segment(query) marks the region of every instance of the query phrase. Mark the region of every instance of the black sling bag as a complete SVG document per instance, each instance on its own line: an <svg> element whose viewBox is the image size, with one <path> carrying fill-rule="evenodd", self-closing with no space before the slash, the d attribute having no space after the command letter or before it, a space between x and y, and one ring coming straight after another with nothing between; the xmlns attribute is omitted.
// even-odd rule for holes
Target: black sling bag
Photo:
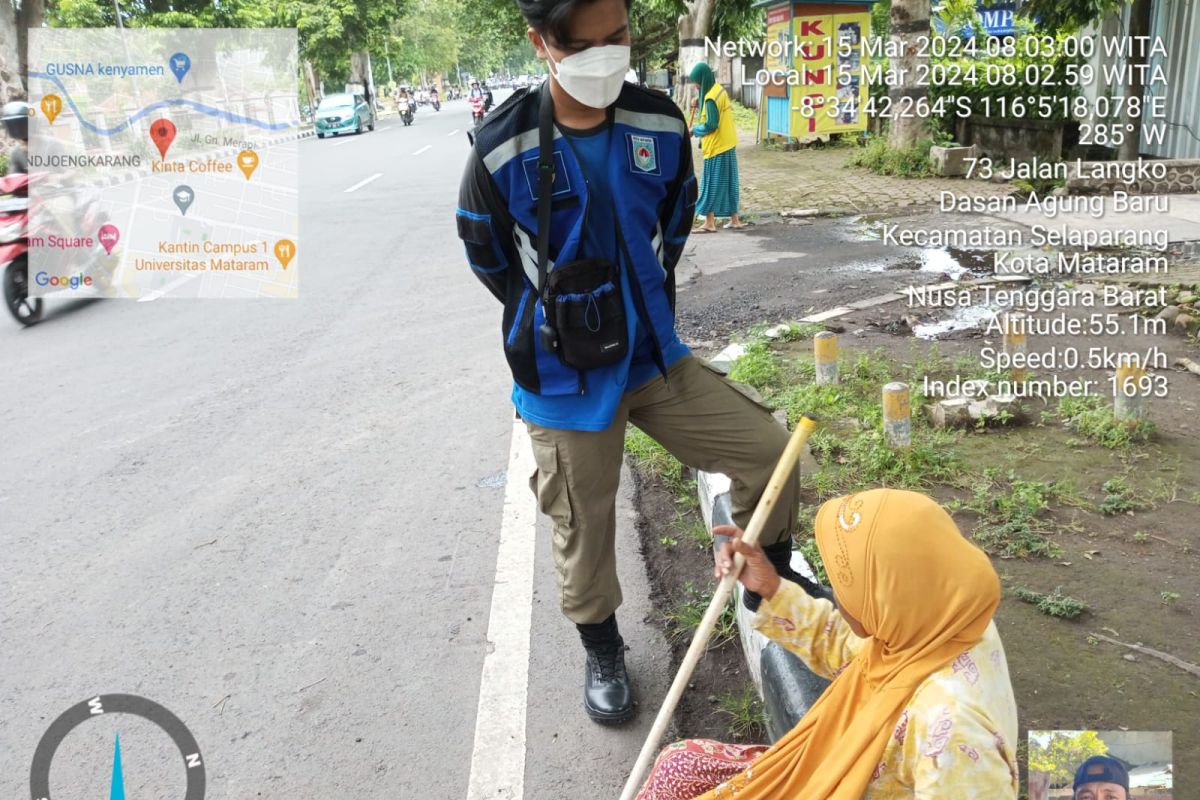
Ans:
<svg viewBox="0 0 1200 800"><path fill-rule="evenodd" d="M628 332L618 264L599 258L583 258L556 265L548 275L548 258L552 195L555 172L553 152L553 106L548 83L542 87L539 112L538 211L537 252L538 266L538 295L543 305L545 323L538 330L542 348L557 355L564 365L581 370L595 369L621 362L628 350Z"/></svg>

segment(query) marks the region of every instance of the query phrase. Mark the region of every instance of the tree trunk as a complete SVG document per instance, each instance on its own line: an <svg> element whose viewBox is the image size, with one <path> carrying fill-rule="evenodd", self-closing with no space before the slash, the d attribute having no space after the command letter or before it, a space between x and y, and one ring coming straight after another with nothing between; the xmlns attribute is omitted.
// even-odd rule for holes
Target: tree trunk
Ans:
<svg viewBox="0 0 1200 800"><path fill-rule="evenodd" d="M311 60L305 59L303 62L303 72L310 110L310 116L315 117L315 110L321 98L318 91L318 86Z"/></svg>
<svg viewBox="0 0 1200 800"><path fill-rule="evenodd" d="M1125 93L1126 97L1144 99L1144 73L1140 71L1148 63L1147 54L1149 45L1142 45L1133 37L1150 36L1152 9L1152 0L1133 0L1130 11L1129 36L1136 44L1134 53L1127 58L1126 63L1134 69ZM1123 160L1136 160L1139 154L1142 123L1144 116L1144 110L1142 115L1133 116L1126 113L1124 121L1134 128L1125 132L1125 137L1119 148L1118 159Z"/></svg>
<svg viewBox="0 0 1200 800"><path fill-rule="evenodd" d="M351 83L359 83L363 86L369 106L374 107L375 91L371 73L369 51L352 51L350 61L351 77Z"/></svg>
<svg viewBox="0 0 1200 800"><path fill-rule="evenodd" d="M17 23L15 10L10 0L0 0L0 104L15 99L22 99L26 97L26 89L23 70L20 65L22 60L18 46ZM0 143L5 140L0 136Z"/></svg>
<svg viewBox="0 0 1200 800"><path fill-rule="evenodd" d="M40 28L44 24L45 14L45 0L26 0L22 3L21 10L16 14L17 30L17 45L20 75L27 76L28 66L28 29L33 28Z"/></svg>
<svg viewBox="0 0 1200 800"><path fill-rule="evenodd" d="M679 43L677 89L675 97L677 104L685 106L688 75L696 64L705 60L704 38L709 34L716 0L686 0L685 5L687 10L678 18Z"/></svg>
<svg viewBox="0 0 1200 800"><path fill-rule="evenodd" d="M915 114L915 106L908 105L927 96L927 87L915 85L918 63L928 59L917 56L917 37L930 35L930 3L926 0L892 0L890 21L892 49L904 53L902 57L892 60L890 66L904 76L903 80L889 90L889 97L894 115L890 120L889 145L894 148L909 148L927 135L927 121ZM901 116L896 112L907 111L908 116Z"/></svg>

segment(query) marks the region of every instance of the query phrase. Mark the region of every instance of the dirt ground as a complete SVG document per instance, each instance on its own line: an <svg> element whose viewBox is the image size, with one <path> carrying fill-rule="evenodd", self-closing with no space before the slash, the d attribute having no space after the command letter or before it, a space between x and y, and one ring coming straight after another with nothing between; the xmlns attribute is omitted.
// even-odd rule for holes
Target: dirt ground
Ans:
<svg viewBox="0 0 1200 800"><path fill-rule="evenodd" d="M1193 665L1200 661L1200 376L1168 368L1169 396L1150 401L1156 432L1149 443L1109 450L1068 429L1061 420L1042 415L1057 404L1028 401L1024 424L961 432L954 447L963 460L963 482L930 486L931 493L943 502L970 500L970 476L989 468L1024 480L1056 482L1071 486L1071 502L1053 502L1048 512L1049 539L1061 550L1052 557L993 558L1005 592L996 620L1006 647L1024 733L1028 729L1087 728L1175 731L1176 797L1200 797L1190 790L1200 779L1200 677L1157 658L1098 638L1103 637L1159 650ZM821 220L801 225L765 224L747 233L707 237L695 261L707 265L739 253L738 269L699 269L680 293L678 319L681 334L700 355L710 355L751 326L788 320L909 285L944 281L946 258L977 274L987 271L987 253L929 253L903 248L884 249L863 232L864 219ZM853 313L830 322L844 354L873 353L898 366L929 357L934 342L915 339L909 325L945 320L952 312L893 304ZM669 494L645 479L639 489L647 567L663 603L686 581L707 573L711 557L697 549L687 557L660 547L657 535L676 515ZM676 722L682 734L722 737L727 722L708 699L748 681L734 643L710 656ZM1056 589L1087 604L1087 611L1073 621L1048 616L1015 596L1017 588L1049 593ZM964 358L977 362L981 347L1000 344L998 337L971 330L940 337L935 346L945 363ZM1196 342L1172 333L1151 337L1170 363L1181 354L1200 361ZM1100 513L1108 492L1102 485L1115 478L1125 481L1135 508L1115 514ZM1144 349L1148 337L1128 334L1085 343L1119 350ZM1057 370L1060 378L1086 377L1103 383L1111 370ZM953 512L961 529L970 534L980 522L979 514L964 509ZM805 358L812 344L802 341L779 346L786 358ZM1075 337L1048 337L1036 347L1086 345ZM929 213L911 218L912 225L929 225Z"/></svg>

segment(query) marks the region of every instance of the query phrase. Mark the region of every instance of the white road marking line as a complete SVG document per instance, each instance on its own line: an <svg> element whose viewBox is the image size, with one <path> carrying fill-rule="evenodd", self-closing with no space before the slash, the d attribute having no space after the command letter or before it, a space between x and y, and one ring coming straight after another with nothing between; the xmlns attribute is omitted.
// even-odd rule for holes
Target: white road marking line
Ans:
<svg viewBox="0 0 1200 800"><path fill-rule="evenodd" d="M451 137L452 137L459 133L461 129L455 129L446 136Z"/></svg>
<svg viewBox="0 0 1200 800"><path fill-rule="evenodd" d="M413 153L413 156L418 156L430 149L431 149L431 145L426 145L426 146Z"/></svg>
<svg viewBox="0 0 1200 800"><path fill-rule="evenodd" d="M483 664L467 800L522 800L526 755L526 722L535 549L536 509L534 498L528 488L528 478L534 468L531 443L523 421L514 420L511 440L496 570L487 635L490 647Z"/></svg>
<svg viewBox="0 0 1200 800"><path fill-rule="evenodd" d="M344 146L351 143L356 140L347 138L340 141L334 143L332 146L337 147Z"/></svg>
<svg viewBox="0 0 1200 800"><path fill-rule="evenodd" d="M348 188L343 193L350 193L356 191L366 185L381 177L383 173L376 173Z"/></svg>

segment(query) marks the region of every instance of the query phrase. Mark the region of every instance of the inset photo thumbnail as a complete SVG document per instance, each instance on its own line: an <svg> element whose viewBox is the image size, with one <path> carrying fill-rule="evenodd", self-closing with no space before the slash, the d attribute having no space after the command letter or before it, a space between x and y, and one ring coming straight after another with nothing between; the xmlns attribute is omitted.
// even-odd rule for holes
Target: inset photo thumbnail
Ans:
<svg viewBox="0 0 1200 800"><path fill-rule="evenodd" d="M1166 731L1029 730L1028 735L1028 800L1173 800L1172 732Z"/></svg>

